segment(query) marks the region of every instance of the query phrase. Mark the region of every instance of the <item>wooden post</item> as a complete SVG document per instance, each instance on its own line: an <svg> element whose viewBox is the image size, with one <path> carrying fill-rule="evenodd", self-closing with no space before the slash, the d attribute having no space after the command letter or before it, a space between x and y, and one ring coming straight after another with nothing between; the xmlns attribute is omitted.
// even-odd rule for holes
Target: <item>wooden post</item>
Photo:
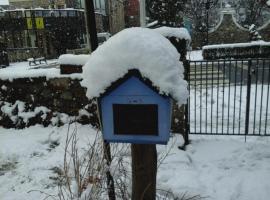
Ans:
<svg viewBox="0 0 270 200"><path fill-rule="evenodd" d="M132 160L132 200L155 200L156 198L156 186L157 164L157 156L156 145L154 144L132 144L131 146Z"/></svg>

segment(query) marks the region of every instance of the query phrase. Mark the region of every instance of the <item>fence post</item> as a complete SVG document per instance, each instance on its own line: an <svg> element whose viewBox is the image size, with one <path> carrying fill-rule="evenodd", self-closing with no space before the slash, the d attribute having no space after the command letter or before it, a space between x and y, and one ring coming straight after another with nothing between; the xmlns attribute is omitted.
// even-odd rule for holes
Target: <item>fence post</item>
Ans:
<svg viewBox="0 0 270 200"><path fill-rule="evenodd" d="M185 146L189 144L189 132L190 128L189 119L189 105L190 107L189 99L186 101L188 101L185 105L185 115L184 113L185 117L185 128L184 139L185 143L184 144ZM185 80L190 84L189 79L190 68L190 64L189 61L186 60L184 61L183 62L185 70L184 75ZM188 84L188 90L190 94L190 88Z"/></svg>
<svg viewBox="0 0 270 200"><path fill-rule="evenodd" d="M249 127L249 122L250 106L250 99L251 83L251 68L252 62L249 58L248 64L247 81L247 88L246 105L246 110L245 127L245 143L246 141L246 136L248 135Z"/></svg>

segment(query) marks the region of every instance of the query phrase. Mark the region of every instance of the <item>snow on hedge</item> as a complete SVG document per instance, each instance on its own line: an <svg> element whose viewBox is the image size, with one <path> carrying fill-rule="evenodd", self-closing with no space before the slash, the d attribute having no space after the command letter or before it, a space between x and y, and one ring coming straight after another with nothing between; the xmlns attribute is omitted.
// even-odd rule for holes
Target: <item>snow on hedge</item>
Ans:
<svg viewBox="0 0 270 200"><path fill-rule="evenodd" d="M112 37L91 54L90 58L87 63L83 67L83 78L82 85L87 87L87 97L90 98L98 97L115 81L122 77L131 69L137 69L141 72L142 76L151 80L154 86L158 87L161 94L170 95L177 101L179 105L184 104L188 98L187 83L183 78L184 69L182 64L179 60L180 56L175 48L165 37L153 30L145 28L130 28L122 31Z"/></svg>
<svg viewBox="0 0 270 200"><path fill-rule="evenodd" d="M42 113L41 119L42 118L44 121L47 115L46 113L50 112L51 111L47 108L43 106L35 107L34 111L26 111L26 106L24 102L18 100L13 104L6 102L0 102L2 105L0 109L0 110L4 115L9 116L10 119L15 123L18 119L18 117L21 117L25 123L28 123L29 119L34 117L41 113ZM13 112L17 106L18 112L19 113L15 114Z"/></svg>
<svg viewBox="0 0 270 200"><path fill-rule="evenodd" d="M76 55L70 54L64 54L59 57L59 61L60 65L73 65L82 66L86 63L89 58L89 55L87 54Z"/></svg>
<svg viewBox="0 0 270 200"><path fill-rule="evenodd" d="M254 41L246 43L239 43L225 44L209 45L205 46L204 45L202 49L205 50L205 49L209 49L226 48L232 48L243 47L260 46L269 46L270 44L270 42L266 42L262 40L257 40L259 41Z"/></svg>
<svg viewBox="0 0 270 200"><path fill-rule="evenodd" d="M180 39L184 39L190 42L191 41L191 37L187 29L185 28L179 28L165 27L166 26L162 27L154 29L154 30L158 32L165 37L175 37Z"/></svg>

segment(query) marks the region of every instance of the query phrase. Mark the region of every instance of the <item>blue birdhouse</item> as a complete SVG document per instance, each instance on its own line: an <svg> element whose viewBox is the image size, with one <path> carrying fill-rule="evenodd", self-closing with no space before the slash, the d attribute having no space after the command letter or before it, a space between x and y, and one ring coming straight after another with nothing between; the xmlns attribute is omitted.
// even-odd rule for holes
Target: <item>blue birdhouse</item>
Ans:
<svg viewBox="0 0 270 200"><path fill-rule="evenodd" d="M154 87L149 79L143 78L138 70L129 70L125 76L111 84L110 86L98 99L100 118L102 125L102 129L104 140L108 142L119 142L141 144L167 144L170 135L172 102L170 97L159 94L158 88Z"/></svg>

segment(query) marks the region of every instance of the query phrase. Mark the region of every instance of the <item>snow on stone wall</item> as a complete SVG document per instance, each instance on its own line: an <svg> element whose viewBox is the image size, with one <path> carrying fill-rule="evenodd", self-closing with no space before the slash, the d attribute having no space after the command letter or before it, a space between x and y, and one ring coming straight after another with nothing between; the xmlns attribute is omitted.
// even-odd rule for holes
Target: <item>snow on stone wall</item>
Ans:
<svg viewBox="0 0 270 200"><path fill-rule="evenodd" d="M59 57L59 61L60 65L72 65L83 66L87 61L90 57L90 55L84 54L78 55L68 54L64 54Z"/></svg>

